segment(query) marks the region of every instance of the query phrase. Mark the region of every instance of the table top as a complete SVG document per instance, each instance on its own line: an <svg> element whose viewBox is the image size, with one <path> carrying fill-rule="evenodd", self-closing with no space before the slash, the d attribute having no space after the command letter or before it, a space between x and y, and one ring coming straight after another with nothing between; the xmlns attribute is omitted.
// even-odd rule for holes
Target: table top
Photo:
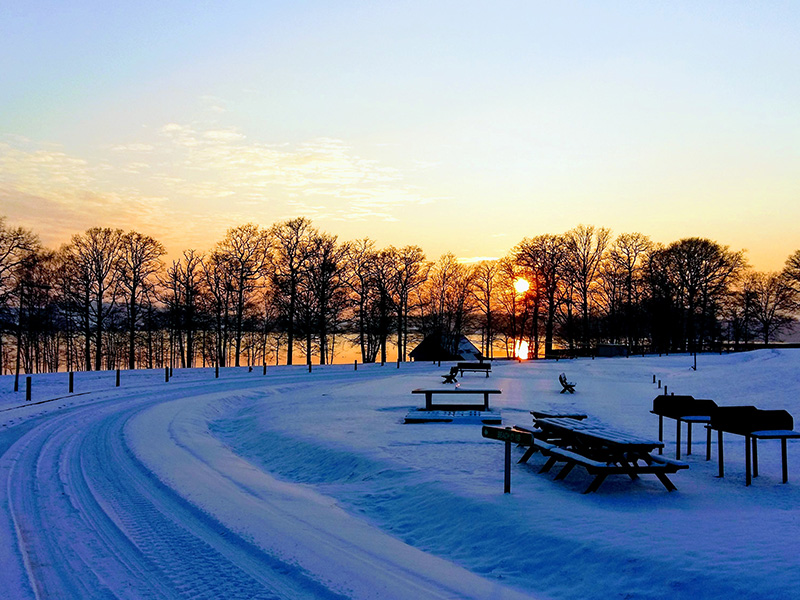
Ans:
<svg viewBox="0 0 800 600"><path fill-rule="evenodd" d="M412 393L423 393L427 394L431 393L452 394L501 394L502 390L492 389L484 389L456 387L444 387L442 388L420 388L412 390Z"/></svg>
<svg viewBox="0 0 800 600"><path fill-rule="evenodd" d="M649 451L664 446L663 442L640 437L630 433L612 428L607 426L570 418L538 418L535 423L539 428L562 434L566 433L579 438L588 443L599 443L603 445L610 445L632 449Z"/></svg>

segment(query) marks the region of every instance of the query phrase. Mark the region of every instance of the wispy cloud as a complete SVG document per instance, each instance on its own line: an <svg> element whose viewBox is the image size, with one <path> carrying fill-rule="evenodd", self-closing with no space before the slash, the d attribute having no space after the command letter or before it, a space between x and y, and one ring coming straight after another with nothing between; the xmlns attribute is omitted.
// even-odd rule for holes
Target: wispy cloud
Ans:
<svg viewBox="0 0 800 600"><path fill-rule="evenodd" d="M402 171L360 155L343 140L322 137L291 145L252 142L237 128L172 122L161 127L152 139L132 140L98 149L95 155L74 156L57 146L6 136L0 142L0 191L4 205L23 215L33 212L54 231L64 232L54 221L76 227L76 231L98 224L125 227L147 227L151 233L178 240L197 233L209 245L215 240L207 238L238 222L257 221L267 224L288 216L304 215L314 219L395 221L407 206L425 204L433 200L405 181ZM200 240L193 240L190 245L202 247Z"/></svg>

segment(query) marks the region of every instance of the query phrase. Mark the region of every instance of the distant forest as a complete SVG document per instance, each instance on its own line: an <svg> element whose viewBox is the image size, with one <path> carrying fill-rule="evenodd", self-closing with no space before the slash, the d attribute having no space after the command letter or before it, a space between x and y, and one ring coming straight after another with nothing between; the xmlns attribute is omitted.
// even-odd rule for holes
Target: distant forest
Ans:
<svg viewBox="0 0 800 600"><path fill-rule="evenodd" d="M165 249L159 241L139 232L93 227L56 250L44 248L35 232L10 225L0 216L0 369L3 374L57 371L272 364L329 363L343 347L359 349L362 362L406 360L410 349L430 333L451 341L466 334L488 358L510 357L521 340L528 344L530 358L592 354L600 343L624 344L631 353L737 349L756 342L773 342L792 323L800 297L800 249L789 256L782 272L756 272L749 267L744 254L705 238L685 238L663 246L636 232L613 237L609 229L583 225L559 235L545 234L523 239L503 259L465 264L449 253L430 261L418 246L378 248L369 238L346 242L319 230L307 218L295 218L264 228L250 223L233 228L207 253L187 250L169 265L164 262Z"/></svg>

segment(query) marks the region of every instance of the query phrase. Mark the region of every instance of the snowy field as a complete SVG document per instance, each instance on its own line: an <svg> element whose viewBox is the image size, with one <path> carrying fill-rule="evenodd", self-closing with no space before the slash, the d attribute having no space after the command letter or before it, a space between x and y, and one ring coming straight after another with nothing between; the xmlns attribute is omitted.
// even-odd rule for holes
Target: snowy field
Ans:
<svg viewBox="0 0 800 600"><path fill-rule="evenodd" d="M696 426L690 468L670 476L679 490L670 494L654 476L611 476L595 494L581 494L591 479L578 467L563 482L538 472L542 458L512 467L512 494L503 495L503 443L482 439L480 425L402 424L404 414L424 401L412 388L437 385L449 365L394 364L362 366L280 367L223 370L218 380L212 370L177 370L168 384L162 371L123 372L119 389L112 372L76 373L75 394L67 395L67 374L33 376L33 400L25 405L24 390L13 394L13 376L0 377L0 598L14 598L248 598L438 598L515 599L800 598L800 442L789 441L789 484L781 484L780 442L759 444L759 478L745 488L743 437L725 435L726 478L717 478L716 446L710 463L705 461L705 431ZM753 404L761 408L784 408L800 419L800 350L767 350L736 355L700 355L696 372L688 355L494 364L491 379L469 373L459 380L463 386L500 388L491 405L502 410L504 425L531 424L530 409L577 410L594 421L656 439L658 419L649 412L658 391L653 374L674 393L714 399L721 405ZM558 374L563 371L577 384L575 395L559 394ZM666 454L674 457L674 421L665 421Z"/></svg>

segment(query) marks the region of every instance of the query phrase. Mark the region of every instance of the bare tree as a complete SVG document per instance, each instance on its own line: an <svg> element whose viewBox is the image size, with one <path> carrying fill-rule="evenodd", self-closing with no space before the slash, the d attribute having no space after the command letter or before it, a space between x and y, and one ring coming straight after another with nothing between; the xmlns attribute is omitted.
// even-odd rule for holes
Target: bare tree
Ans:
<svg viewBox="0 0 800 600"><path fill-rule="evenodd" d="M367 237L349 244L347 257L348 273L345 281L352 295L357 325L357 338L363 363L374 362L380 347L380 338L378 325L380 297L372 276L373 268L372 263L375 259L377 253L374 246L374 242Z"/></svg>
<svg viewBox="0 0 800 600"><path fill-rule="evenodd" d="M751 299L753 311L752 316L758 323L763 343L767 344L791 325L794 320L791 313L795 306L795 293L784 276L777 272L764 273L755 271L747 276L744 287L749 299Z"/></svg>
<svg viewBox="0 0 800 600"><path fill-rule="evenodd" d="M338 244L336 236L315 232L310 239L308 258L306 262L306 280L310 288L317 333L319 338L320 364L325 364L329 356L328 338L330 333L335 331L345 304L345 266L349 248L348 244ZM307 331L307 354L310 361L311 343L311 331Z"/></svg>
<svg viewBox="0 0 800 600"><path fill-rule="evenodd" d="M495 334L495 308L499 268L499 260L478 262L473 268L473 277L474 285L473 292L479 309L483 315L483 341L481 352L487 358L493 358L493 342Z"/></svg>
<svg viewBox="0 0 800 600"><path fill-rule="evenodd" d="M134 369L136 365L136 335L140 319L140 306L147 294L151 292L158 272L164 267L160 258L165 252L163 245L151 237L134 231L130 231L122 236L120 243L120 285L127 315L128 343L128 369Z"/></svg>
<svg viewBox="0 0 800 600"><path fill-rule="evenodd" d="M275 225L270 229L271 272L272 281L276 291L286 299L284 314L285 323L287 334L287 365L291 365L293 361L293 349L295 338L295 323L298 306L299 285L304 272L308 251L308 241L313 232L310 220L302 217L289 220Z"/></svg>
<svg viewBox="0 0 800 600"><path fill-rule="evenodd" d="M667 301L679 311L678 315L661 314L655 318L670 320L679 333L681 348L693 350L714 335L711 329L716 323L722 303L746 265L743 252L734 252L716 242L702 238L685 238L653 252L649 255L649 280L657 298Z"/></svg>
<svg viewBox="0 0 800 600"><path fill-rule="evenodd" d="M252 223L228 229L222 241L218 243L213 253L218 263L226 265L234 299L234 354L235 366L240 366L240 360L244 314L247 305L253 298L253 293L261 283L267 267L268 233Z"/></svg>
<svg viewBox="0 0 800 600"><path fill-rule="evenodd" d="M397 343L398 361L405 362L407 353L408 323L410 310L410 297L426 280L429 268L425 261L425 254L419 246L406 246L393 253L396 271L394 285L397 325Z"/></svg>
<svg viewBox="0 0 800 600"><path fill-rule="evenodd" d="M618 236L611 249L609 255L610 261L617 272L621 273L623 279L622 284L624 290L623 319L627 347L631 347L634 339L638 339L639 335L638 320L636 316L637 309L640 305L643 282L643 265L648 254L654 246L648 237L639 233L631 233Z"/></svg>
<svg viewBox="0 0 800 600"><path fill-rule="evenodd" d="M103 337L106 326L116 307L120 283L120 254L123 233L121 229L99 228L91 228L83 234L75 234L62 253L64 259L75 264L76 271L88 302L84 305L87 310L86 321L92 324L95 344L94 369L99 371L102 365L103 351ZM93 369L87 340L85 357L87 370Z"/></svg>
<svg viewBox="0 0 800 600"><path fill-rule="evenodd" d="M11 302L15 295L19 301L20 268L34 255L42 249L38 237L33 232L20 227L8 227L5 223L5 217L0 217L0 374L2 374L2 363L4 355L3 340L4 333L11 327L13 310L12 312ZM17 310L19 310L19 302L17 302Z"/></svg>
<svg viewBox="0 0 800 600"><path fill-rule="evenodd" d="M568 254L568 269L572 275L579 301L582 321L582 345L584 351L588 351L590 343L590 311L594 293L598 285L598 273L603 260L612 233L608 229L591 226L580 225L565 235L566 247Z"/></svg>
<svg viewBox="0 0 800 600"><path fill-rule="evenodd" d="M545 357L552 355L556 316L558 310L568 255L564 236L549 234L545 234L531 238L526 238L517 247L515 251L515 259L517 263L535 273L537 284L541 292L546 313L545 322Z"/></svg>

